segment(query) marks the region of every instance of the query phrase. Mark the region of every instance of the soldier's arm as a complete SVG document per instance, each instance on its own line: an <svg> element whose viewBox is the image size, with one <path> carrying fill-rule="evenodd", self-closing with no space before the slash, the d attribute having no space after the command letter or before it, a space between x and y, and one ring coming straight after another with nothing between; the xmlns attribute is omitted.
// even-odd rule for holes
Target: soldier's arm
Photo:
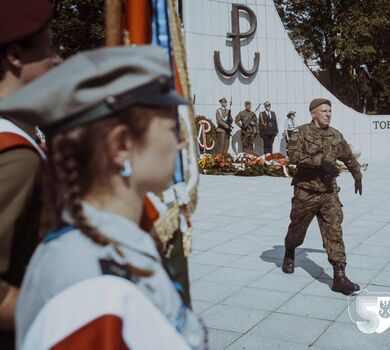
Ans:
<svg viewBox="0 0 390 350"><path fill-rule="evenodd" d="M259 115L258 119L259 131L259 132L261 136L263 128L264 127L263 123L263 119L262 112L260 112Z"/></svg>
<svg viewBox="0 0 390 350"><path fill-rule="evenodd" d="M219 110L216 111L216 116L217 124L222 126L223 127L227 129L228 127L229 129L229 126L223 119Z"/></svg>
<svg viewBox="0 0 390 350"><path fill-rule="evenodd" d="M277 135L279 133L277 120L276 115L274 112L275 122L275 131Z"/></svg>
<svg viewBox="0 0 390 350"><path fill-rule="evenodd" d="M296 129L295 129L292 134L289 141L288 146L288 156L291 164L295 164L298 165L299 157L299 131Z"/></svg>
<svg viewBox="0 0 390 350"><path fill-rule="evenodd" d="M20 148L1 153L0 156L0 252L0 273L4 273L8 268L9 260L11 253L11 244L17 219L23 211L25 203L31 194L33 189L36 185L37 177L40 176L41 160L35 152L26 148ZM8 311L14 307L13 303L15 294L14 288L4 281L0 279L0 327L9 325L10 320Z"/></svg>
<svg viewBox="0 0 390 350"><path fill-rule="evenodd" d="M344 138L344 137L341 136L341 142L339 146L338 159L343 162L355 180L356 181L360 181L362 177L362 175L361 170L360 172L361 167L359 163L353 154L351 149Z"/></svg>
<svg viewBox="0 0 390 350"><path fill-rule="evenodd" d="M242 128L241 113L239 113L235 118L235 122L238 127Z"/></svg>

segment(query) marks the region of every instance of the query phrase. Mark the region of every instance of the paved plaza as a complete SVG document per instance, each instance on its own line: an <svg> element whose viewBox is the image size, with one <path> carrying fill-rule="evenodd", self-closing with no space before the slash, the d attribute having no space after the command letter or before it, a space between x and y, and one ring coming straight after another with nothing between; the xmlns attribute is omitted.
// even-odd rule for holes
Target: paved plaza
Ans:
<svg viewBox="0 0 390 350"><path fill-rule="evenodd" d="M363 334L348 316L347 297L331 291L332 268L327 260L316 220L309 228L305 242L297 251L295 274L291 275L282 274L280 267L284 253L283 241L289 222L290 201L292 194L291 180L285 178L259 177L205 176L201 175L198 208L193 220L194 228L194 249L190 259L190 274L194 311L201 316L209 330L210 346L212 350L223 349L312 350L390 350L390 329L381 334ZM348 173L343 173L338 181L341 188L340 197L344 207L344 237L347 253L347 273L351 280L373 292L390 292L390 165L381 163L370 164L363 176L363 197L355 195L353 177Z"/></svg>

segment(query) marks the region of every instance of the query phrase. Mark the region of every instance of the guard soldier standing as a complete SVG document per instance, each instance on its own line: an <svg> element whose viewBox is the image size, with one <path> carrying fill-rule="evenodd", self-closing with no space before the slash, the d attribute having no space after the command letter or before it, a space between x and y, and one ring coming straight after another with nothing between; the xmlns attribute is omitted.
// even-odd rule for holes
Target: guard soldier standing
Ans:
<svg viewBox="0 0 390 350"><path fill-rule="evenodd" d="M275 112L271 110L271 102L268 100L264 102L264 106L265 110L259 113L259 121L260 135L263 140L264 144L264 152L265 154L269 153L273 153L273 146L274 140L278 132L278 126Z"/></svg>
<svg viewBox="0 0 390 350"><path fill-rule="evenodd" d="M258 124L256 115L251 109L251 102L246 100L245 104L245 109L238 114L235 119L235 123L241 128L241 139L243 146L243 152L248 153L254 153L254 142L255 138L258 133Z"/></svg>
<svg viewBox="0 0 390 350"><path fill-rule="evenodd" d="M324 246L328 255L328 260L333 266L334 274L332 290L348 295L355 293L360 290L359 286L348 279L345 274L346 257L341 225L343 218L342 205L338 197L339 187L337 187L336 178L339 172L336 166L336 160L343 161L355 180L355 193L362 194L362 177L359 164L353 155L351 149L339 131L329 126L331 118L331 102L326 99L314 99L309 106L313 122L298 127L293 133L288 146L290 162L297 165L297 172L293 179L294 194L290 216L291 220L285 240L285 255L282 268L284 273L294 273L294 262L295 248L303 243L307 229L315 215L319 224Z"/></svg>
<svg viewBox="0 0 390 350"><path fill-rule="evenodd" d="M217 131L218 135L217 140L217 153L227 153L229 146L230 137L232 120L231 111L227 107L227 102L226 98L222 98L219 100L221 107L216 110Z"/></svg>
<svg viewBox="0 0 390 350"><path fill-rule="evenodd" d="M41 163L45 155L35 140L36 134L33 126L26 122L17 122L12 118L6 115L0 115L0 277L0 346L2 350L13 348L14 311L18 295L18 291L28 262L38 241L39 215L41 208L40 202L41 184ZM0 5L0 99L4 99L44 73L53 66L59 62L59 58L53 51L49 27L52 11L52 4L47 0L1 0Z"/></svg>

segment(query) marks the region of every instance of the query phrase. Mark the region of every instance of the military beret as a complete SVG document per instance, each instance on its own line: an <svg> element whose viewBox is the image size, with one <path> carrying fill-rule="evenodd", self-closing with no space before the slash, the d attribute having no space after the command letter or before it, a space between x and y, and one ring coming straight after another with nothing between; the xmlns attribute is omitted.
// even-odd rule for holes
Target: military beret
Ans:
<svg viewBox="0 0 390 350"><path fill-rule="evenodd" d="M45 27L50 22L52 15L52 4L47 0L0 0L0 46L13 42L16 42L24 39L34 34Z"/></svg>
<svg viewBox="0 0 390 350"><path fill-rule="evenodd" d="M144 46L140 47L124 47L97 49L80 53L75 55L47 73L6 98L0 101L0 115L9 116L16 120L26 121L33 125L37 125L49 135L55 133L65 131L73 128L116 113L135 105L154 106L164 106L184 104L190 104L187 100L179 96L173 88L171 72L166 53L162 48Z"/></svg>
<svg viewBox="0 0 390 350"><path fill-rule="evenodd" d="M331 106L331 104L330 100L322 98L317 98L313 100L312 100L309 106L309 110L310 112L317 107L323 104L327 104L327 105Z"/></svg>
<svg viewBox="0 0 390 350"><path fill-rule="evenodd" d="M224 97L220 99L219 102L222 103L227 103L226 97L225 99Z"/></svg>
<svg viewBox="0 0 390 350"><path fill-rule="evenodd" d="M247 100L249 101L245 101L244 105L248 105L251 104L251 101Z"/></svg>

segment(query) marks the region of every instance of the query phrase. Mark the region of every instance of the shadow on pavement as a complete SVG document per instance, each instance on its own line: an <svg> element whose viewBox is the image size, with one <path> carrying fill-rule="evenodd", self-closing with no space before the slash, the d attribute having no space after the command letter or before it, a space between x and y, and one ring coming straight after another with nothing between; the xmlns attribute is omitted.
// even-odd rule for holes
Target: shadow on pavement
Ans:
<svg viewBox="0 0 390 350"><path fill-rule="evenodd" d="M332 277L325 273L324 268L320 266L315 262L309 258L309 253L325 253L324 250L305 248L297 248L295 256L295 268L299 267L306 271L310 275L315 279L322 283L328 285L330 289L332 285ZM273 246L273 248L262 252L260 257L263 261L268 262L274 263L276 267L281 268L284 256L285 248L281 245Z"/></svg>

